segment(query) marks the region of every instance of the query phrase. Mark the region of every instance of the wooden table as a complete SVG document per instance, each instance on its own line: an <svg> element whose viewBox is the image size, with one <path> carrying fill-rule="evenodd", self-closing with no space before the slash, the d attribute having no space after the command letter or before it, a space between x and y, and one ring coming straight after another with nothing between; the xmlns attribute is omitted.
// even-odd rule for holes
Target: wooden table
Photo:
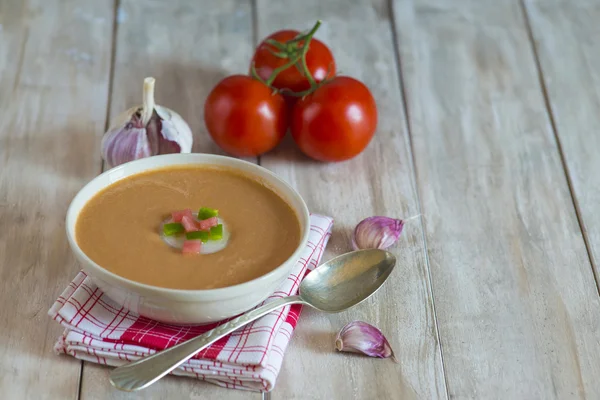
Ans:
<svg viewBox="0 0 600 400"><path fill-rule="evenodd" d="M380 122L376 136L364 154L343 164L321 164L307 160L288 142L255 161L279 174L298 189L313 211L334 216L336 223L325 259L349 250L351 230L362 218L373 215L417 218L408 222L400 242L393 249L399 263L389 282L370 301L344 314L324 315L306 309L291 342L272 399L551 399L600 398L600 301L597 282L600 236L600 0L464 0L340 0L172 1L110 0L0 0L0 368L1 399L260 398L258 393L227 390L190 379L168 377L140 394L117 393L108 382L109 369L52 353L52 346L62 329L45 315L52 302L78 270L63 233L66 208L77 190L101 171L100 139L112 116L141 101L141 82L146 75L157 78L157 101L181 113L195 132L194 152L222 153L207 136L202 113L205 96L219 79L231 73L246 73L254 44L268 33L284 27L307 29L320 17L325 23L316 35L330 46L343 73L362 79L372 90L379 104ZM388 336L401 363L334 353L332 341L339 327L356 318L378 325Z"/></svg>

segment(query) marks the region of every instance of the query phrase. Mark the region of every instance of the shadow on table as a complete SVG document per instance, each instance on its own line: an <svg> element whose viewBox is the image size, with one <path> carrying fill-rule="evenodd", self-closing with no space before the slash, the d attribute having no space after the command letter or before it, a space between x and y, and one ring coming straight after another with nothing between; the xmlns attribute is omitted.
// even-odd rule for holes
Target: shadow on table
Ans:
<svg viewBox="0 0 600 400"><path fill-rule="evenodd" d="M310 158L302 153L297 146L288 130L284 138L279 145L269 152L262 155L261 158L261 165L272 163L286 162L287 163L291 162L306 165L313 165L317 166L323 164Z"/></svg>
<svg viewBox="0 0 600 400"><path fill-rule="evenodd" d="M394 386L398 399L407 400L419 399L413 387L404 376L402 369L402 358L399 359L399 363L395 363L390 359L382 359L370 358L362 354L347 352L340 352L335 349L335 342L337 333L331 330L304 328L304 332L300 335L294 335L289 346L294 346L300 349L299 351L331 356L331 365L348 366L344 361L352 361L364 366L364 368L375 368L377 375L388 375L393 376L395 382ZM305 323L309 320L318 318L321 313L308 307L304 307L302 313L299 324ZM317 325L321 326L324 324L306 324L310 326ZM340 369L340 371L345 371L345 369Z"/></svg>

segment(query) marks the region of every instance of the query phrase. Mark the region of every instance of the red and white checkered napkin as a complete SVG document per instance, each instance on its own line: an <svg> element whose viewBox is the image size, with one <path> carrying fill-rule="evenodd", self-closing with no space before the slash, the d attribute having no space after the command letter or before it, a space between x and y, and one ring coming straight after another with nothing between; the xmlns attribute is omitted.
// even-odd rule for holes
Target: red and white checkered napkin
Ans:
<svg viewBox="0 0 600 400"><path fill-rule="evenodd" d="M57 353L64 353L86 361L114 366L133 361L203 333L219 324L200 326L180 326L161 323L135 314L118 305L100 291L85 273L80 272L57 300L49 311L49 316L67 328L54 347ZM273 388L283 360L283 356L301 311L301 305L293 305L276 310L221 339L176 369L172 374L196 377L229 388L263 391L269 391ZM282 297L296 294L301 280L307 272L318 265L330 235L333 221L330 217L313 214L311 218L311 228L308 244L287 280L265 302Z"/></svg>

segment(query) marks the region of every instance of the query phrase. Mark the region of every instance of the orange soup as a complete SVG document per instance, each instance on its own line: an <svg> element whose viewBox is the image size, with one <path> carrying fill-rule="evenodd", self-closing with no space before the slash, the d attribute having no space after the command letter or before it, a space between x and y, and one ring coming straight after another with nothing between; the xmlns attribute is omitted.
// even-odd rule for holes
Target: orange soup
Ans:
<svg viewBox="0 0 600 400"><path fill-rule="evenodd" d="M290 257L300 243L301 229L297 214L277 193L253 177L228 168L192 166L157 169L125 178L116 182L97 194L84 206L76 222L76 241L85 254L102 267L122 277L153 286L178 289L207 289L224 287L242 283L261 276L273 270ZM212 237L203 242L197 238L204 234L198 212L200 208L214 209L226 230L227 241L223 248L211 253L188 254L168 243L165 225L178 227L183 233L177 231L182 241L210 248ZM172 214L181 210L192 210L198 228L183 227L174 222ZM212 231L206 228L206 237Z"/></svg>

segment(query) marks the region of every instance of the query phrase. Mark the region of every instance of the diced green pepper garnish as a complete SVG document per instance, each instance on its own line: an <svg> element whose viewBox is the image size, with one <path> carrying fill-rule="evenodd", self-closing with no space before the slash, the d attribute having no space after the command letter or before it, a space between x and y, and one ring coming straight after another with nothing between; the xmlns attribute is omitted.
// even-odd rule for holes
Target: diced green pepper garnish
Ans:
<svg viewBox="0 0 600 400"><path fill-rule="evenodd" d="M163 232L165 236L172 236L181 233L183 233L185 230L182 224L180 223L168 223L163 225Z"/></svg>
<svg viewBox="0 0 600 400"><path fill-rule="evenodd" d="M210 208L204 207L203 207L199 209L198 215L198 219L201 220L205 220L213 217L217 217L218 215L218 210Z"/></svg>
<svg viewBox="0 0 600 400"><path fill-rule="evenodd" d="M206 242L208 241L210 236L209 232L203 231L192 231L194 232L190 232L186 233L186 239L191 240L201 240L202 242Z"/></svg>
<svg viewBox="0 0 600 400"><path fill-rule="evenodd" d="M217 225L210 228L210 239L213 240L221 240L223 237L223 227L222 223Z"/></svg>

